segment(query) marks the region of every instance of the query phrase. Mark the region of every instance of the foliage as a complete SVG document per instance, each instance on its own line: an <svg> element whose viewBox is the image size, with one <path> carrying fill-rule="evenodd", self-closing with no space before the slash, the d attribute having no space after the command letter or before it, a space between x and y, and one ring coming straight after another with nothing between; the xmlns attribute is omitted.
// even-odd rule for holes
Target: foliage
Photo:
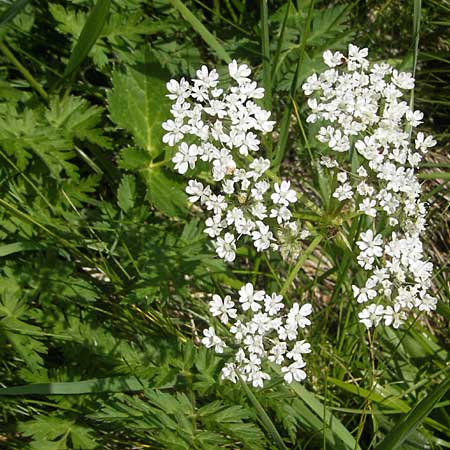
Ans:
<svg viewBox="0 0 450 450"><path fill-rule="evenodd" d="M160 449L275 448L270 430L241 385L219 380L224 361L199 344L206 324L208 293L239 289L248 279L276 290L287 277L294 279L285 296L290 300L306 299L315 305L309 341L313 344L307 383L286 386L278 375L265 388L251 392L289 449L381 449L394 440L389 430L401 431L401 449L450 448L450 418L448 384L449 375L448 200L448 161L445 144L448 133L448 54L450 6L446 1L423 0L420 50L418 59L416 101L431 118L427 124L441 143L423 166L432 226L427 236L437 269L433 291L440 301L437 315L419 320L396 332L384 328L367 337L356 320L351 285L360 275L349 250L360 225L356 220L346 229L327 202L331 188L312 154L300 84L312 71L322 69L321 55L326 48L343 49L355 36L365 40L381 59L389 56L398 67L411 61L410 10L393 2L270 1L265 24L255 1L189 2L128 0L105 2L82 0L43 2L3 1L0 22L0 256L0 415L0 449L106 449L151 448ZM282 126L282 134L266 139L267 151L279 152L279 169L295 180L297 189L317 200L300 213L324 242L296 272L280 260L264 260L251 250L240 253L243 265L235 269L218 260L202 225L200 212L188 204L182 178L171 169L172 150L162 143L161 121L167 120L170 106L164 86L170 77L192 76L201 64L217 65L222 74L227 55L248 63L273 96L272 115ZM85 27L99 26L93 7L104 6L98 37ZM264 30L269 32L270 45L261 52ZM263 58L269 61L270 76L263 69Z"/></svg>

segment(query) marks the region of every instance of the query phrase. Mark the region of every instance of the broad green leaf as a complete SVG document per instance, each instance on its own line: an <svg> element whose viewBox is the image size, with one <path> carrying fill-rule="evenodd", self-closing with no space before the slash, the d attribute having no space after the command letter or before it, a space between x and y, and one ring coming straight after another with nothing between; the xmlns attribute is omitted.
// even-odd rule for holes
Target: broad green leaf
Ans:
<svg viewBox="0 0 450 450"><path fill-rule="evenodd" d="M430 393L409 412L407 416L400 421L385 437L381 443L374 450L393 450L400 449L403 442L407 439L409 435L415 431L418 426L422 423L431 412L439 401L446 393L450 388L450 374L448 374L446 379L433 389L435 390Z"/></svg>
<svg viewBox="0 0 450 450"><path fill-rule="evenodd" d="M109 110L112 121L120 127L130 132L134 136L135 145L144 148L153 160L167 148L162 142L164 131L160 124L169 117L170 106L166 94L166 83L171 76L155 62L148 61L143 64L125 68L124 70L114 70L112 78L113 89L108 93Z"/></svg>
<svg viewBox="0 0 450 450"><path fill-rule="evenodd" d="M142 173L148 189L147 194L147 198L152 202L155 207L164 213L169 216L184 216L187 212L187 198L184 192L183 185L168 175L162 169L148 169Z"/></svg>
<svg viewBox="0 0 450 450"><path fill-rule="evenodd" d="M124 175L119 186L117 194L119 207L125 212L128 212L134 205L136 187L135 182L135 177L132 175Z"/></svg>
<svg viewBox="0 0 450 450"><path fill-rule="evenodd" d="M63 77L66 78L73 74L81 65L98 39L109 14L110 0L97 0L97 1L85 24L68 62Z"/></svg>
<svg viewBox="0 0 450 450"><path fill-rule="evenodd" d="M147 167L151 162L151 157L149 153L145 150L141 148L130 147L122 150L120 154L121 159L118 162L119 167L123 169L135 170L139 169L143 169Z"/></svg>

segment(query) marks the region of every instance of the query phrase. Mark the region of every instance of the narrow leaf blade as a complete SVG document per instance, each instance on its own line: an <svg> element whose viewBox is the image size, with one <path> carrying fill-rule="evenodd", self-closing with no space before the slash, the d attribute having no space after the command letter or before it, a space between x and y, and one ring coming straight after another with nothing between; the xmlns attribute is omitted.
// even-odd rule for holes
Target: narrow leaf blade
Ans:
<svg viewBox="0 0 450 450"><path fill-rule="evenodd" d="M213 34L211 34L208 30L187 7L179 0L170 0L171 4L177 9L185 20L190 23L192 27L215 53L224 61L227 63L231 61L231 59L229 55Z"/></svg>
<svg viewBox="0 0 450 450"><path fill-rule="evenodd" d="M98 0L87 19L71 55L62 78L66 78L73 74L81 65L99 37L108 17L110 5L110 0Z"/></svg>
<svg viewBox="0 0 450 450"><path fill-rule="evenodd" d="M431 412L435 406L450 388L450 375L448 375L446 379L440 384L428 395L410 411L408 415L396 425L394 427L386 436L382 442L374 450L394 450L399 449L402 444L416 429L425 419Z"/></svg>

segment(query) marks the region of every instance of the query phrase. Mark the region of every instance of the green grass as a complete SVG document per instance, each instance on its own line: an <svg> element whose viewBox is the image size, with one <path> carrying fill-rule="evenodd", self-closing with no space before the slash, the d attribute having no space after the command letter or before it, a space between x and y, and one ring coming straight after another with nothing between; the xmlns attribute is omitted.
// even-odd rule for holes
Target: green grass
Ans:
<svg viewBox="0 0 450 450"><path fill-rule="evenodd" d="M0 449L205 449L228 448L327 450L450 449L449 266L449 193L448 126L450 71L449 1L393 2L259 1L232 0L212 2L67 1L54 3L17 1L5 4L0 12L0 209ZM369 334L358 321L352 286L361 276L354 258L355 243L364 221L338 209L331 195L335 180L326 178L317 163L312 130L306 122L305 99L299 87L313 70L319 70L324 49L343 50L350 41L369 48L375 60L388 59L416 73L417 83L411 102L425 113L425 127L439 142L421 164L419 174L427 201L429 226L423 238L428 256L435 264L433 292L440 302L436 313L419 317L399 330L381 329ZM192 77L202 63L226 73L226 64L234 58L249 65L266 92L265 105L277 122L277 132L263 142L273 165L270 178L290 177L300 193L298 216L313 235L296 260L287 263L274 255L260 257L249 249L238 256L240 265L228 266L218 259L203 230L203 215L187 204L183 178L171 170L171 150L162 144L160 123L168 118L169 102L164 96L168 78ZM279 373L262 390L219 380L222 359L199 344L207 322L209 293L225 294L249 281L284 294L288 302L310 301L314 305L306 383L285 385Z"/></svg>

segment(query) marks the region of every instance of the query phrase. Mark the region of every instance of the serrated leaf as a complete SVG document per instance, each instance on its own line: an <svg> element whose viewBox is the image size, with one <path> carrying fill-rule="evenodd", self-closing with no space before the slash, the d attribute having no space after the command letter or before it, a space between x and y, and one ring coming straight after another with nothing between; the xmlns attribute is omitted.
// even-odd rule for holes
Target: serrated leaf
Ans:
<svg viewBox="0 0 450 450"><path fill-rule="evenodd" d="M113 88L108 94L109 110L111 119L120 127L130 132L134 138L135 145L144 148L153 160L166 149L162 142L164 131L160 124L169 117L170 106L166 94L166 83L170 76L159 64L152 61L146 55L144 63L133 67L128 67L122 70L114 70L112 78Z"/></svg>
<svg viewBox="0 0 450 450"><path fill-rule="evenodd" d="M120 156L121 158L118 163L119 167L123 169L133 170L142 169L148 166L151 162L151 157L147 151L141 148L130 147L122 150Z"/></svg>
<svg viewBox="0 0 450 450"><path fill-rule="evenodd" d="M135 178L133 175L123 175L122 179L117 192L118 204L121 209L125 212L128 212L134 205L135 195L136 191Z"/></svg>
<svg viewBox="0 0 450 450"><path fill-rule="evenodd" d="M159 169L149 169L143 172L144 180L148 188L147 197L157 209L169 216L185 216L187 212L187 197L184 191L183 185L168 175L163 171Z"/></svg>
<svg viewBox="0 0 450 450"><path fill-rule="evenodd" d="M0 18L0 28L1 28L8 24L15 16L21 12L24 7L28 4L30 0L18 0L12 4L8 9Z"/></svg>
<svg viewBox="0 0 450 450"><path fill-rule="evenodd" d="M31 444L31 448L40 450L45 449L62 449L67 448L67 442L69 437L73 444L68 448L79 449L84 449L89 450L97 447L97 443L92 435L92 429L79 425L71 420L58 417L46 416L41 416L33 420L20 424L18 429L26 436L35 438Z"/></svg>
<svg viewBox="0 0 450 450"><path fill-rule="evenodd" d="M8 256L8 255L25 251L35 250L40 248L40 246L33 242L23 241L21 242L17 242L0 246L0 257Z"/></svg>

